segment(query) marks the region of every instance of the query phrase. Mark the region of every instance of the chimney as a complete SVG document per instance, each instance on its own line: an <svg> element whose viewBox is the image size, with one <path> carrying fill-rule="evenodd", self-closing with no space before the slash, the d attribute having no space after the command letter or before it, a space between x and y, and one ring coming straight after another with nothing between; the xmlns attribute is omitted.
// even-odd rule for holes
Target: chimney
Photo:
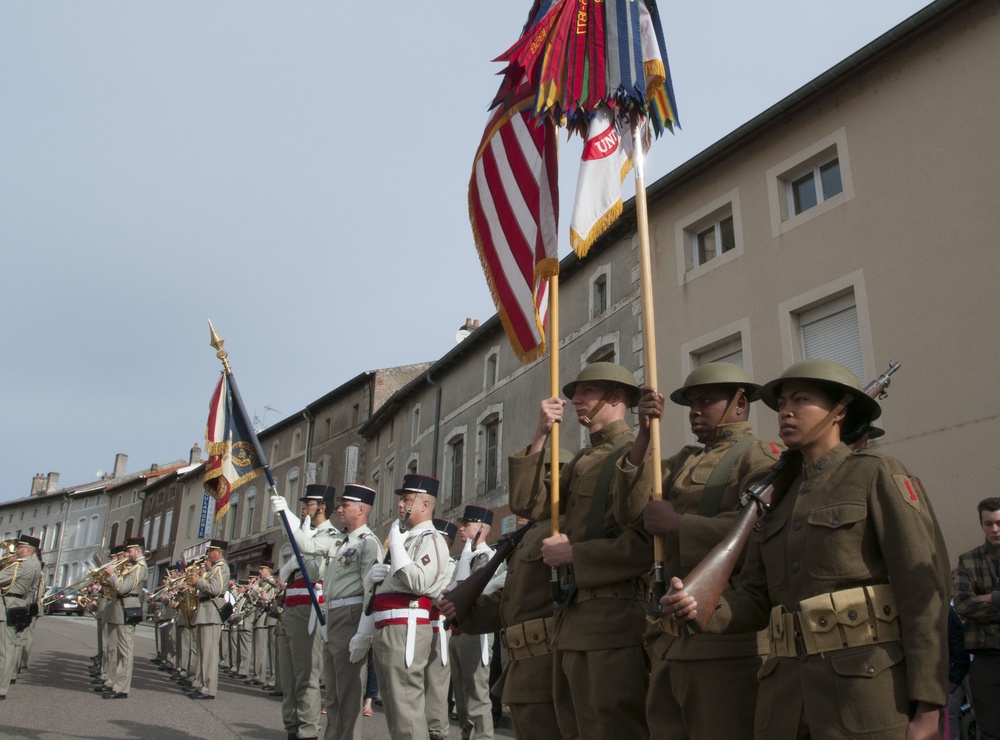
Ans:
<svg viewBox="0 0 1000 740"><path fill-rule="evenodd" d="M156 472L160 469L157 463L152 463L149 468L149 472Z"/></svg>
<svg viewBox="0 0 1000 740"><path fill-rule="evenodd" d="M59 472L49 472L46 477L45 492L48 493L54 492L58 487L60 476Z"/></svg>
<svg viewBox="0 0 1000 740"><path fill-rule="evenodd" d="M128 455L123 453L118 453L115 458L114 471L113 469L112 477L116 479L125 476L128 457Z"/></svg>
<svg viewBox="0 0 1000 740"><path fill-rule="evenodd" d="M190 451L189 462L190 465L194 465L201 462L201 448L196 441Z"/></svg>
<svg viewBox="0 0 1000 740"><path fill-rule="evenodd" d="M46 492L47 480L46 476L39 473L34 476L32 482L30 495L42 494Z"/></svg>

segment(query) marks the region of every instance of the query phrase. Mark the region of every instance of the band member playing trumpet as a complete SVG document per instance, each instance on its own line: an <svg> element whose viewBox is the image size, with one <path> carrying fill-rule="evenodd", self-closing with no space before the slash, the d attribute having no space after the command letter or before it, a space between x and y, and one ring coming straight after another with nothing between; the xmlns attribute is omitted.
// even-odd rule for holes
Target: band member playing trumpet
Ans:
<svg viewBox="0 0 1000 740"><path fill-rule="evenodd" d="M118 648L117 639L117 626L109 622L111 604L117 597L117 593L108 583L109 576L103 569L94 575L94 583L98 585L96 606L94 614L98 625L98 663L95 671L91 672L92 682L95 686L93 691L103 693L112 689L116 672ZM112 545L109 552L110 558L109 565L118 566L126 556L126 544Z"/></svg>
<svg viewBox="0 0 1000 740"><path fill-rule="evenodd" d="M222 612L226 586L229 582L230 570L224 558L228 545L227 541L212 539L208 545L205 572L200 575L193 573L187 575L187 584L197 592L199 605L193 621L197 634L200 662L198 676L200 687L192 683L190 697L196 700L211 700L215 698L218 686L219 643L222 625L225 620Z"/></svg>
<svg viewBox="0 0 1000 740"><path fill-rule="evenodd" d="M108 586L114 593L114 598L107 606L107 617L109 624L114 625L117 653L114 675L110 688L102 692L104 699L127 699L131 684L133 666L135 625L143 620L141 598L142 588L147 579L147 569L144 557L145 541L143 537L132 537L127 540L126 547L127 559L119 565L109 564L105 569L108 579Z"/></svg>
<svg viewBox="0 0 1000 740"><path fill-rule="evenodd" d="M4 558L3 566L0 570L0 594L4 595L0 607L0 700L5 699L12 678L16 670L14 655L16 635L29 624L23 617L30 597L34 595L41 573L39 562L36 553L40 546L40 541L34 537L23 535L17 539L13 555Z"/></svg>

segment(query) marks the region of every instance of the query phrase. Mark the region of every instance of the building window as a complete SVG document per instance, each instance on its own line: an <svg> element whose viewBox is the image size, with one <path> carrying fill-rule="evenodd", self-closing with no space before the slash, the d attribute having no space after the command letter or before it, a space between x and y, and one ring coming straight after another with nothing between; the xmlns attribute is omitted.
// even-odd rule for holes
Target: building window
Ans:
<svg viewBox="0 0 1000 740"><path fill-rule="evenodd" d="M286 499L293 511L297 510L296 506L300 495L300 487L299 472L297 468L288 473L286 478L285 495Z"/></svg>
<svg viewBox="0 0 1000 740"><path fill-rule="evenodd" d="M782 337L782 352L787 363L808 359L827 359L840 363L855 373L860 381L864 382L867 372L874 372L874 351L871 333L867 296L862 271L858 270L782 303L778 306Z"/></svg>
<svg viewBox="0 0 1000 740"><path fill-rule="evenodd" d="M790 157L767 171L766 176L769 194L772 226L772 235L776 237L842 204L854 196L845 129L839 130Z"/></svg>
<svg viewBox="0 0 1000 740"><path fill-rule="evenodd" d="M834 196L844 192L841 178L839 160L835 159L813 168L805 174L788 183L788 193L790 201L790 210L793 216L805 211Z"/></svg>
<svg viewBox="0 0 1000 740"><path fill-rule="evenodd" d="M196 508L193 504L188 507L188 517L186 533L186 539L191 540L195 538L200 522L200 517L196 515Z"/></svg>
<svg viewBox="0 0 1000 740"><path fill-rule="evenodd" d="M152 527L151 538L148 542L148 549L155 550L159 544L159 537L162 521L161 515L156 515L154 519Z"/></svg>
<svg viewBox="0 0 1000 740"><path fill-rule="evenodd" d="M272 442L271 449L270 462L274 463L278 460L279 452L279 442L280 441L276 440Z"/></svg>
<svg viewBox="0 0 1000 740"><path fill-rule="evenodd" d="M616 362L616 357L615 346L612 344L607 344L599 347L592 352L586 359L584 366L600 362L608 362L612 363Z"/></svg>
<svg viewBox="0 0 1000 740"><path fill-rule="evenodd" d="M357 445L349 445L345 452L345 477L344 482L354 482L358 480L358 471L359 449Z"/></svg>
<svg viewBox="0 0 1000 740"><path fill-rule="evenodd" d="M165 515L162 539L162 546L166 546L170 544L172 531L173 510L168 510Z"/></svg>
<svg viewBox="0 0 1000 740"><path fill-rule="evenodd" d="M126 520L126 525L124 537L122 543L126 541L133 536L133 531L135 524L134 518L130 518Z"/></svg>
<svg viewBox="0 0 1000 740"><path fill-rule="evenodd" d="M231 523L229 537L230 540L235 540L239 538L241 534L239 511L239 496L232 496L229 505L229 511L227 517Z"/></svg>
<svg viewBox="0 0 1000 740"><path fill-rule="evenodd" d="M835 299L821 305L798 314L802 357L806 359L824 359L833 360L847 367L863 381L865 377L863 357L858 319L857 307L852 293Z"/></svg>
<svg viewBox="0 0 1000 740"><path fill-rule="evenodd" d="M412 416L411 442L415 443L419 437L420 429L420 406L418 405L413 409Z"/></svg>
<svg viewBox="0 0 1000 740"><path fill-rule="evenodd" d="M608 276L606 272L601 272L591 281L591 298L590 315L591 319L597 318L605 313L608 309Z"/></svg>
<svg viewBox="0 0 1000 740"><path fill-rule="evenodd" d="M86 546L87 528L87 521L85 517L78 520L78 527L75 540L75 548L81 548Z"/></svg>
<svg viewBox="0 0 1000 740"><path fill-rule="evenodd" d="M394 423L395 419L391 418L388 423L387 438L387 445L392 446L394 439Z"/></svg>
<svg viewBox="0 0 1000 740"><path fill-rule="evenodd" d="M675 228L677 243L676 257L677 261L679 284L683 284L686 280L693 279L742 255L743 247L740 213L739 189L733 189L679 220Z"/></svg>
<svg viewBox="0 0 1000 740"><path fill-rule="evenodd" d="M450 484L448 490L449 495L446 508L454 508L461 504L463 497L462 493L464 477L464 463L465 449L464 437L458 437L449 443L448 449L450 457L449 466Z"/></svg>
<svg viewBox="0 0 1000 740"><path fill-rule="evenodd" d="M246 493L246 532L248 536L254 533L254 520L256 496L256 491L252 489Z"/></svg>
<svg viewBox="0 0 1000 740"><path fill-rule="evenodd" d="M385 468L385 487L388 492L394 491L394 460L387 460ZM391 496L383 496L384 506L384 514L391 515L394 503Z"/></svg>
<svg viewBox="0 0 1000 740"><path fill-rule="evenodd" d="M60 547L61 543L62 524L58 521L54 526L52 540L49 546L49 550L55 550Z"/></svg>
<svg viewBox="0 0 1000 740"><path fill-rule="evenodd" d="M48 545L47 540L48 529L48 525L43 525L41 531L39 538L43 552L47 549Z"/></svg>
<svg viewBox="0 0 1000 740"><path fill-rule="evenodd" d="M501 417L498 410L488 410L479 422L479 478L480 492L485 495L496 493L500 480Z"/></svg>
<svg viewBox="0 0 1000 740"><path fill-rule="evenodd" d="M726 340L713 347L708 348L696 354L695 359L695 365L700 366L714 362L726 362L735 365L740 368L744 368L742 341L741 337L737 336L736 338Z"/></svg>
<svg viewBox="0 0 1000 740"><path fill-rule="evenodd" d="M292 436L291 449L291 455L293 456L299 453L301 448L301 430L296 429Z"/></svg>
<svg viewBox="0 0 1000 740"><path fill-rule="evenodd" d="M484 389L488 390L492 388L496 385L498 378L498 349L493 349L487 356L485 360L484 375Z"/></svg>
<svg viewBox="0 0 1000 740"><path fill-rule="evenodd" d="M705 264L716 257L735 249L735 236L734 219L732 215L727 215L695 233L691 240L690 260L688 270Z"/></svg>
<svg viewBox="0 0 1000 740"><path fill-rule="evenodd" d="M150 529L151 523L150 519L146 519L143 524L142 537L144 541L148 542L150 535Z"/></svg>

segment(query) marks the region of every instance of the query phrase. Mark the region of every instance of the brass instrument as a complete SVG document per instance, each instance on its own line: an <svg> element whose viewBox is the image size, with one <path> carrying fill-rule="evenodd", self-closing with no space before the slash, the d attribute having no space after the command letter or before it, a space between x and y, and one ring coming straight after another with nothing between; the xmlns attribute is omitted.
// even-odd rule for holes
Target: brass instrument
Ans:
<svg viewBox="0 0 1000 740"><path fill-rule="evenodd" d="M184 568L183 582L178 594L177 603L186 627L191 629L194 618L199 606L199 600L196 588L187 581L191 576L195 576L203 567L207 559L207 555L202 555L191 562Z"/></svg>
<svg viewBox="0 0 1000 740"><path fill-rule="evenodd" d="M45 606L73 592L87 590L94 582L106 588L110 577L105 570L108 566L115 566L117 575L122 575L124 568L131 562L125 557L90 569L88 574L67 586L54 592L40 602L40 606Z"/></svg>
<svg viewBox="0 0 1000 740"><path fill-rule="evenodd" d="M0 553L3 553L0 557L0 570L5 569L14 563L17 559L16 551L18 538L11 538L0 542Z"/></svg>

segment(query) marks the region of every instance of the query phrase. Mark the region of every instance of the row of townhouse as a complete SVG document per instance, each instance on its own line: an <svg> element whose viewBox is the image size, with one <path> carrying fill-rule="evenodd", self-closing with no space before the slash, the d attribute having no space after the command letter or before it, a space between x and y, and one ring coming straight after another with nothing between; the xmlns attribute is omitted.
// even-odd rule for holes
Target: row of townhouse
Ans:
<svg viewBox="0 0 1000 740"><path fill-rule="evenodd" d="M975 502L995 492L1000 441L1000 395L995 391L1000 337L989 317L1000 314L1000 294L993 286L1000 269L1000 202L994 180L1000 166L996 137L1000 95L993 76L1000 67L1000 6L986 0L937 0L648 187L659 387L669 392L697 365L714 360L734 361L763 383L797 360L816 356L838 360L869 381L893 360L903 364L883 405L886 436L873 445L904 460L925 483L952 554L979 543ZM280 494L293 504L308 483L365 482L379 492L371 522L382 536L394 517L395 491L407 471L431 474L441 479L438 514L454 519L473 501L498 512L493 538L512 527L505 459L529 442L536 426L538 401L550 394L548 361L522 366L513 355L497 316L462 331L469 336L435 362L364 373L259 434ZM561 261L560 360L563 384L594 360L615 360L645 380L635 205L629 201L622 216L581 261L571 255ZM198 554L208 534L200 463L192 456L187 465L121 490L111 518L123 534L130 519L147 536L154 579L168 562ZM240 579L261 558L284 562L291 552L271 513L264 481L257 478L233 493L229 513L211 533L230 541L229 557ZM692 442L683 408L671 407L661 425L664 455ZM561 446L574 452L588 443L582 427L569 420L562 431ZM761 437L776 437L776 417L758 406L750 417Z"/></svg>

